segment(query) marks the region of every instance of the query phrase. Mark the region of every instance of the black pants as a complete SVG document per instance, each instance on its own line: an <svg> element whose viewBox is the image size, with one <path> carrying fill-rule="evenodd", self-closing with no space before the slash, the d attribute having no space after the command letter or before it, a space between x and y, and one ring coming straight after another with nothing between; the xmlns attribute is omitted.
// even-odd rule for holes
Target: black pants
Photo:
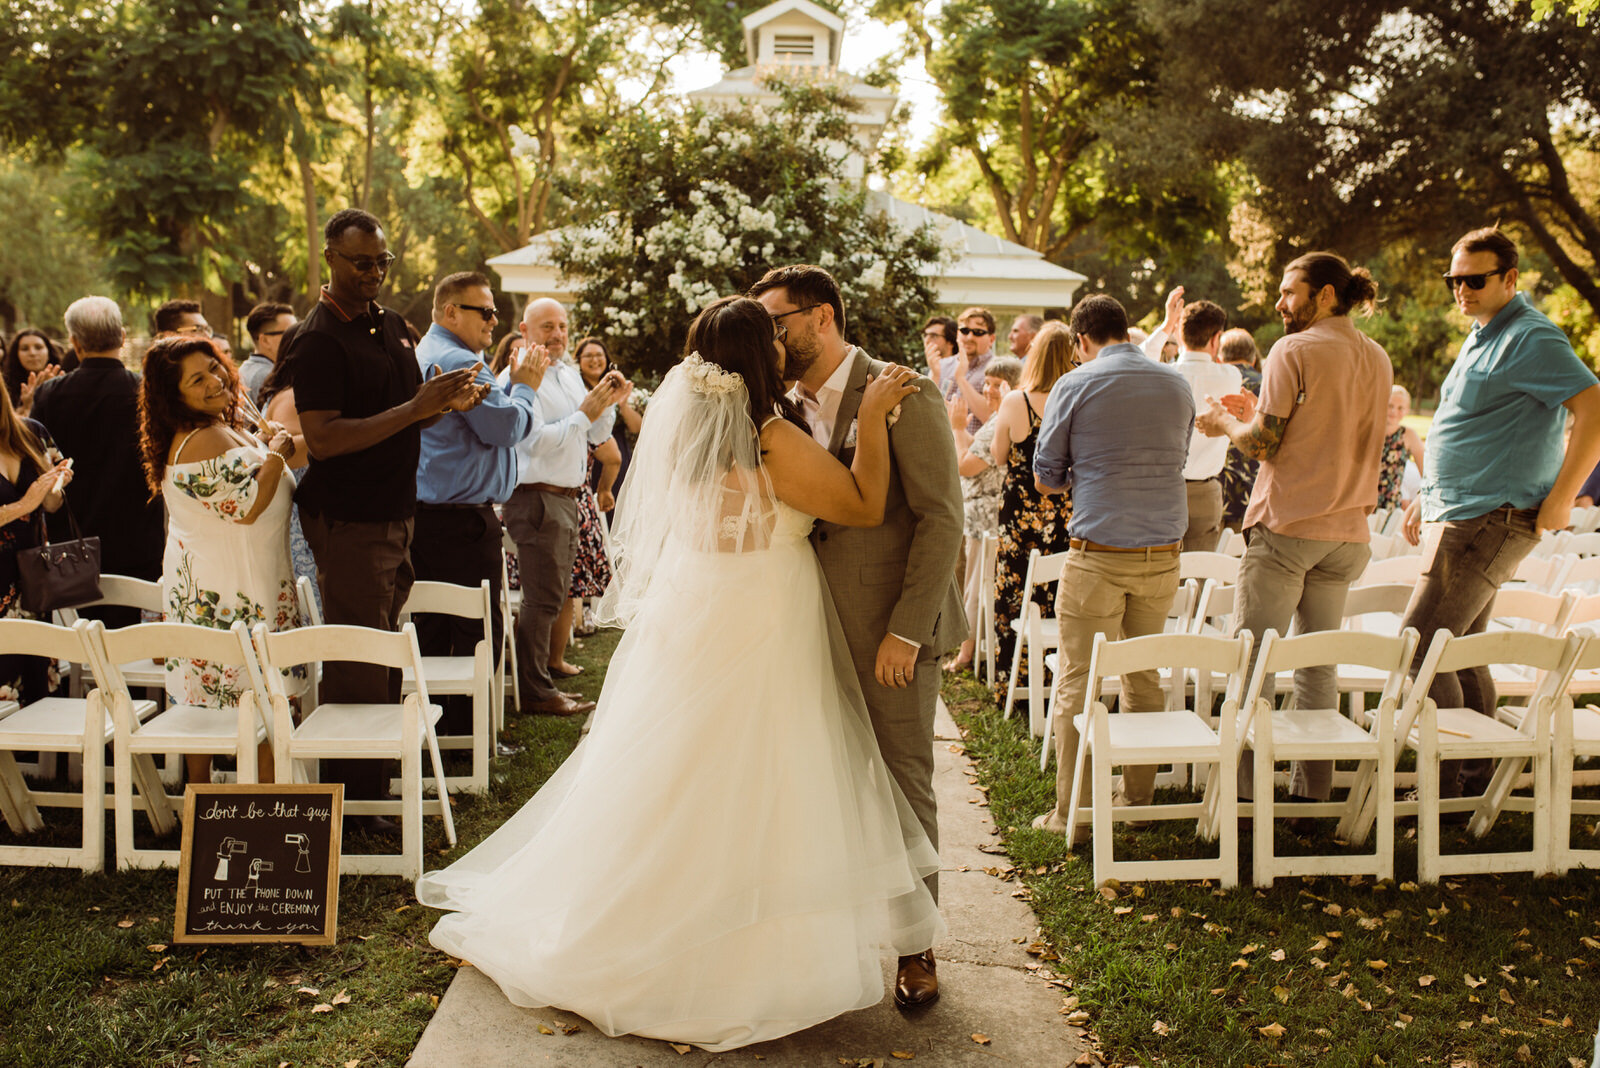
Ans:
<svg viewBox="0 0 1600 1068"><path fill-rule="evenodd" d="M491 505L463 506L435 506L419 502L410 554L416 579L476 587L486 578L491 585L492 661L497 669L503 631L499 610L502 566L502 526ZM481 621L439 614L418 614L413 617L422 654L433 656L471 656L483 634ZM464 695L448 695L434 699L444 710L437 730L440 734L471 734L471 697Z"/></svg>

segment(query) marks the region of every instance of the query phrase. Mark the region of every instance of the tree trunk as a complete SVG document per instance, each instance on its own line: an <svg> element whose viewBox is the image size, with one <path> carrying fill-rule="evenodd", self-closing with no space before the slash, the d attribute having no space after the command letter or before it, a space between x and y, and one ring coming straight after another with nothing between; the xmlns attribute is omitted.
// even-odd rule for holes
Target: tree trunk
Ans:
<svg viewBox="0 0 1600 1068"><path fill-rule="evenodd" d="M321 287L320 269L322 260L319 237L319 225L314 177L310 159L307 155L302 154L297 157L301 181L303 204L306 222L307 257L306 294L309 301L315 302Z"/></svg>

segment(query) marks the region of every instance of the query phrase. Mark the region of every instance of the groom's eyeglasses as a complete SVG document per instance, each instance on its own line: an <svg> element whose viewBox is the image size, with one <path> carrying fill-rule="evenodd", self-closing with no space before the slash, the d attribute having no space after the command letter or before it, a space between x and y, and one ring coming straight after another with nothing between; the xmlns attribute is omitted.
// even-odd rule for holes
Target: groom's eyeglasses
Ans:
<svg viewBox="0 0 1600 1068"><path fill-rule="evenodd" d="M785 312L773 315L771 317L775 324L781 324L781 320L789 316L811 310L820 306L819 302L808 305Z"/></svg>
<svg viewBox="0 0 1600 1068"><path fill-rule="evenodd" d="M787 325L780 323L776 323L775 336L774 340L780 343L785 341L787 334Z"/></svg>

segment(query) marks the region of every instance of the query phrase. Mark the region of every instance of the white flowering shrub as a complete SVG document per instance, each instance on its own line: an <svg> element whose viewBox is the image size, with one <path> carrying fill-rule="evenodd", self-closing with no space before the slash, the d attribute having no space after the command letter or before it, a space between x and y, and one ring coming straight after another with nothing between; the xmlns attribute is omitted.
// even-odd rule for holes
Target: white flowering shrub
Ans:
<svg viewBox="0 0 1600 1068"><path fill-rule="evenodd" d="M562 231L556 242L557 267L579 287L572 318L579 331L606 336L614 359L626 369L659 375L679 359L693 315L718 296L744 291L770 267L811 262L827 268L840 283L846 306L846 337L874 355L904 362L921 356L919 326L936 301L924 269L938 261L942 251L930 228L909 233L867 206L861 188L843 179L838 146L850 137L848 103L836 90L805 83L775 82L783 101L774 108L726 112L673 102L653 113L638 113L597 135L589 153L599 164L566 191L572 202L590 207L587 219Z"/></svg>

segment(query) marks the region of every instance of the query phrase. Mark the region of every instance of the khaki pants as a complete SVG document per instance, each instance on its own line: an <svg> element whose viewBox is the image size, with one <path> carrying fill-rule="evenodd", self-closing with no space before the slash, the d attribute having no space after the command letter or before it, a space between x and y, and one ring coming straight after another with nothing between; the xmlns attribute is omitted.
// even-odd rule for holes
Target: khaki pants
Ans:
<svg viewBox="0 0 1600 1068"><path fill-rule="evenodd" d="M1063 829L1071 801L1079 736L1072 717L1083 711L1088 685L1087 675L1095 636L1103 632L1111 641L1163 632L1178 584L1179 556L1174 551L1132 552L1097 552L1074 549L1069 554L1058 591L1057 606L1061 638L1054 729L1057 763L1056 809L1047 819L1048 826ZM1133 673L1121 679L1120 710L1132 712L1160 711L1165 703L1157 671ZM1121 792L1133 805L1148 804L1152 798L1156 766L1124 767ZM1079 784L1080 800L1087 801L1092 779Z"/></svg>
<svg viewBox="0 0 1600 1068"><path fill-rule="evenodd" d="M1249 630L1254 636L1250 666L1252 672L1264 632L1270 628L1287 637L1291 621L1299 634L1341 628L1348 586L1363 572L1371 556L1367 543L1303 539L1279 535L1258 524L1249 531L1249 542L1241 564L1237 599L1236 630ZM1298 709L1338 708L1337 669L1333 665L1301 669L1295 673L1294 697ZM1290 791L1295 796L1325 801L1331 792L1332 761L1306 761L1293 764ZM1253 799L1253 753L1247 749L1242 755L1238 771L1240 798ZM1270 700L1274 697L1273 679L1268 679L1262 695Z"/></svg>
<svg viewBox="0 0 1600 1068"><path fill-rule="evenodd" d="M1208 480L1187 482L1186 486L1189 522L1182 544L1182 551L1215 551L1221 534L1223 514L1223 497L1221 483L1217 477Z"/></svg>

